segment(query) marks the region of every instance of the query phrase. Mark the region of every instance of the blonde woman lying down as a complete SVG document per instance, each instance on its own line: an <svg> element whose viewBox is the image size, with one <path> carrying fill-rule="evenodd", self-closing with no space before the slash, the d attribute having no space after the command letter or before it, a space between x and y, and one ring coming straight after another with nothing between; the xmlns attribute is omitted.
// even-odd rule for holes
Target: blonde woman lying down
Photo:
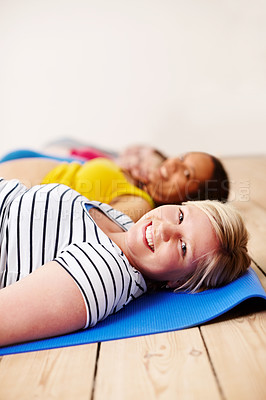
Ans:
<svg viewBox="0 0 266 400"><path fill-rule="evenodd" d="M1 252L0 261L0 346L59 335L93 326L99 321L116 312L147 291L150 287L166 285L173 290L185 289L195 291L221 286L240 276L249 266L250 260L247 250L247 232L240 216L230 205L212 201L189 202L182 205L165 205L148 212L135 225L127 216L108 205L90 201L72 189L62 184L51 184L35 186L29 189L16 180L7 181L2 179L0 183Z"/></svg>

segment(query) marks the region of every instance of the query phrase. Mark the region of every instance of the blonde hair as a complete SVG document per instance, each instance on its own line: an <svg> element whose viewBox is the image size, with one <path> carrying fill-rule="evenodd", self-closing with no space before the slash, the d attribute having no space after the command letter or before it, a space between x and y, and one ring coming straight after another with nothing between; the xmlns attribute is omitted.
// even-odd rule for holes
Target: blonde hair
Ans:
<svg viewBox="0 0 266 400"><path fill-rule="evenodd" d="M188 204L197 207L207 215L213 227L219 242L218 249L202 256L196 260L197 265L195 271L189 276L187 276L185 281L178 282L175 291L186 290L193 292L200 291L221 286L229 283L243 274L247 270L250 265L251 261L247 248L248 238L248 233L241 216L231 204L224 204L218 201L210 200L194 201L183 203L184 205Z"/></svg>

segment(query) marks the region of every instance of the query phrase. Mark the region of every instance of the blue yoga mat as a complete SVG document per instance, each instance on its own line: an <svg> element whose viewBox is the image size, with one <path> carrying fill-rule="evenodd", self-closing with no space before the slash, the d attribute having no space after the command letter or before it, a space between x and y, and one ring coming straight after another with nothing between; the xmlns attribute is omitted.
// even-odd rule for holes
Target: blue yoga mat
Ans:
<svg viewBox="0 0 266 400"><path fill-rule="evenodd" d="M77 161L78 157L58 157L54 155L50 155L45 153L32 150L28 149L20 149L9 152L2 157L0 157L0 163L11 161L19 159L30 158L41 158L52 159L57 161L68 162ZM79 161L80 163L84 163L84 161L80 160Z"/></svg>
<svg viewBox="0 0 266 400"><path fill-rule="evenodd" d="M158 333L183 329L203 324L223 314L248 299L253 298L261 298L266 300L266 293L253 269L249 267L249 270L241 277L235 281L221 288L209 290L204 292L194 294L182 293L176 293L165 291L145 295L133 301L122 310L115 314L108 317L94 327L74 333L53 338L0 348L0 355L4 355L84 344L118 339Z"/></svg>

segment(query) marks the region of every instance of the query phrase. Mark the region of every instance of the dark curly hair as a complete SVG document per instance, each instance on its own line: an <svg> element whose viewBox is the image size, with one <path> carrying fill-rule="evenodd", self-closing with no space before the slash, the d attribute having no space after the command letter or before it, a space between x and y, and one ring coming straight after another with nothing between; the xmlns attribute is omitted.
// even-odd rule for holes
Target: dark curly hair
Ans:
<svg viewBox="0 0 266 400"><path fill-rule="evenodd" d="M225 203L228 199L230 187L229 179L226 171L221 161L213 155L209 155L213 163L214 167L213 173L210 179L205 181L201 183L197 191L189 196L191 198L188 200L207 200L205 199L214 200L218 200Z"/></svg>

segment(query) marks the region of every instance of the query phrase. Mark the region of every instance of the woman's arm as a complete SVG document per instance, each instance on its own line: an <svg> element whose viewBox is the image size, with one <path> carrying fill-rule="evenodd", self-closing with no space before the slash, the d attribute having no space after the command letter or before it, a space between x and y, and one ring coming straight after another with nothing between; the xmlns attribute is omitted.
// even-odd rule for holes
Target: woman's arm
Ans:
<svg viewBox="0 0 266 400"><path fill-rule="evenodd" d="M26 158L24 159L20 159L8 161L0 163L0 176L8 180L13 179L17 179L25 185L26 187L31 188L32 186L40 184L45 176L54 168L61 162L44 158Z"/></svg>
<svg viewBox="0 0 266 400"><path fill-rule="evenodd" d="M0 346L59 335L75 331L84 327L86 323L86 310L83 298L81 293L72 277L55 260L46 264L31 274L20 281L0 291Z"/></svg>

